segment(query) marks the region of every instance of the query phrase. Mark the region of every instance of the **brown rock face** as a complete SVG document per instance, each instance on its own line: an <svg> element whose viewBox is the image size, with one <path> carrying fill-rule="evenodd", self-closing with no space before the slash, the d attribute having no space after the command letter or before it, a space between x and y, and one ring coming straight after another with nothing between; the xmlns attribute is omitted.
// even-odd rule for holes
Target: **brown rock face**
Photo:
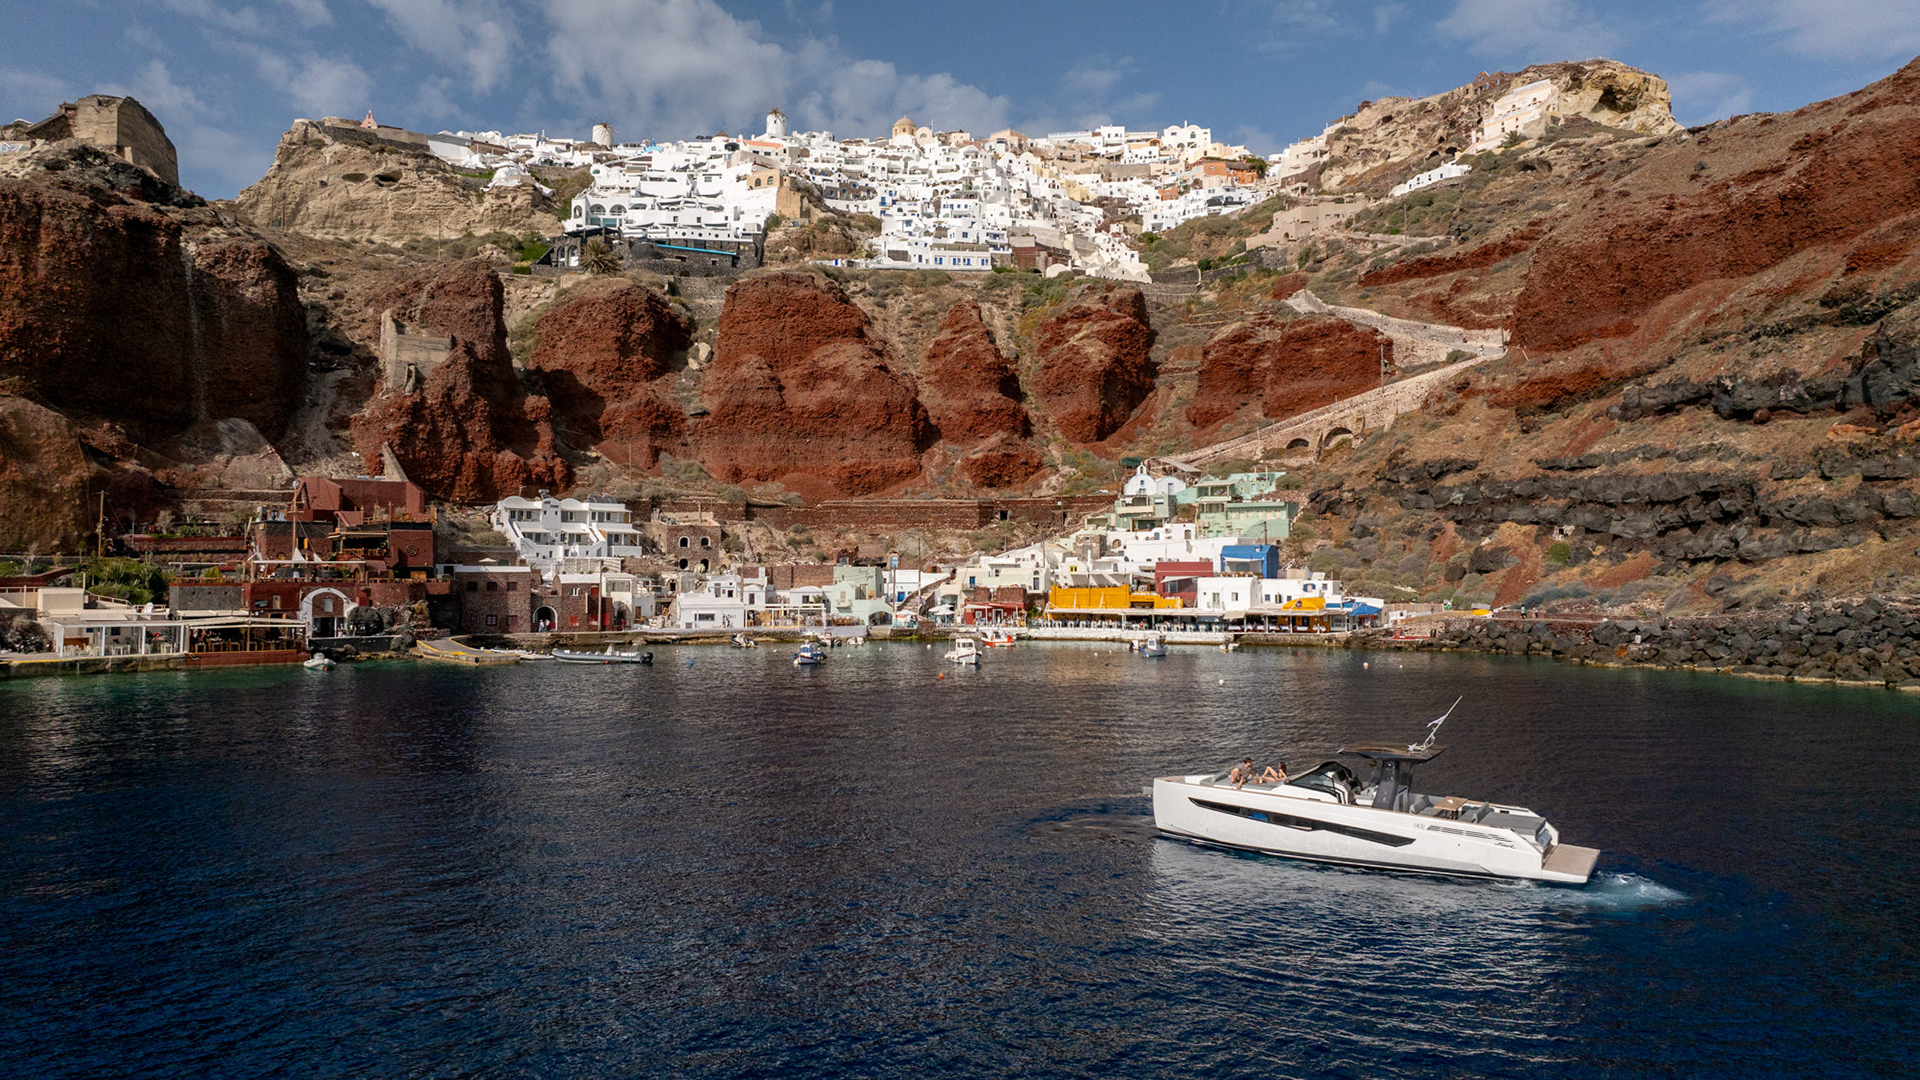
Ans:
<svg viewBox="0 0 1920 1080"><path fill-rule="evenodd" d="M38 396L66 412L126 423L143 438L159 440L200 419L234 417L248 420L270 437L279 436L302 391L308 352L304 316L291 270L271 246L245 239L193 244L177 216L119 195L17 180L0 180L0 377L20 378Z"/></svg>
<svg viewBox="0 0 1920 1080"><path fill-rule="evenodd" d="M529 184L485 190L485 183L460 175L423 146L394 142L353 126L298 119L280 141L273 164L262 179L241 192L235 202L259 225L319 238L401 244L414 238L453 239L468 234L483 235L491 231L555 233L561 228L553 203Z"/></svg>
<svg viewBox="0 0 1920 1080"><path fill-rule="evenodd" d="M1003 433L1022 440L1030 434L1031 424L1022 399L1018 376L1009 360L999 352L982 320L978 303L969 301L954 305L948 312L918 371L919 392L942 442L968 444Z"/></svg>
<svg viewBox="0 0 1920 1080"><path fill-rule="evenodd" d="M629 281L584 286L543 316L536 331L541 344L527 363L528 370L539 372L562 428L593 443L596 449L613 462L651 469L663 452L688 457L686 419L659 381L672 373L675 357L691 345L691 328L686 319L659 295Z"/></svg>
<svg viewBox="0 0 1920 1080"><path fill-rule="evenodd" d="M0 397L0 550L53 552L77 550L92 525L86 506L91 470L76 429L63 415L18 397Z"/></svg>
<svg viewBox="0 0 1920 1080"><path fill-rule="evenodd" d="M1389 340L1376 331L1325 315L1283 322L1262 313L1217 335L1206 344L1198 377L1198 390L1186 413L1189 423L1202 428L1214 425L1257 403L1263 416L1278 421L1377 387L1380 381L1380 346Z"/></svg>
<svg viewBox="0 0 1920 1080"><path fill-rule="evenodd" d="M919 473L921 453L931 444L932 430L912 384L891 368L883 345L870 331L869 319L836 284L805 273L779 273L744 279L729 288L719 323L716 353L705 382L719 391L711 397L711 415L693 433L699 458L711 474L729 482L814 478L848 494L865 494L899 483Z"/></svg>
<svg viewBox="0 0 1920 1080"><path fill-rule="evenodd" d="M1155 370L1150 354L1153 337L1144 296L1138 288L1127 287L1088 295L1041 323L1035 335L1042 368L1033 388L1063 434L1079 443L1099 442L1116 432L1154 388Z"/></svg>
<svg viewBox="0 0 1920 1080"><path fill-rule="evenodd" d="M436 276L427 276L397 290L380 305L406 311L409 324L454 338L452 353L410 394L388 387L351 423L354 446L370 469L378 466L383 444L391 449L408 476L434 496L466 503L489 502L531 487L566 488L572 473L555 446L550 403L543 397L528 395L511 363L502 320L502 288L498 277L484 262L470 261Z"/></svg>
<svg viewBox="0 0 1920 1080"><path fill-rule="evenodd" d="M1707 283L1748 278L1812 248L1843 248L1880 224L1920 210L1920 60L1855 94L1777 117L1748 117L1648 153L1615 198L1596 188L1540 245L1514 313L1514 341L1537 350L1565 350L1593 340L1628 336L1660 302Z"/></svg>
<svg viewBox="0 0 1920 1080"><path fill-rule="evenodd" d="M1028 480L1044 467L1044 462L1038 451L1029 443L1004 433L995 436L961 460L961 469L974 485L984 488L1009 488Z"/></svg>

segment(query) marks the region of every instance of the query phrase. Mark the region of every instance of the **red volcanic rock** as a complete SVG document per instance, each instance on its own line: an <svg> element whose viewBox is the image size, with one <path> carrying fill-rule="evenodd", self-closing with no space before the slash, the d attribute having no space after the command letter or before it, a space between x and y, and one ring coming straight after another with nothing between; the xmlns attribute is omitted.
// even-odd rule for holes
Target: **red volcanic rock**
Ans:
<svg viewBox="0 0 1920 1080"><path fill-rule="evenodd" d="M647 468L656 465L662 452L688 457L686 419L657 381L671 374L675 357L691 346L691 328L687 320L660 295L627 280L582 286L541 317L535 333L541 343L527 363L528 370L538 372L563 428L593 443L596 449L613 462Z"/></svg>
<svg viewBox="0 0 1920 1080"><path fill-rule="evenodd" d="M1196 428L1214 425L1257 403L1267 420L1283 419L1377 387L1380 381L1380 346L1390 340L1376 331L1328 315L1283 321L1262 313L1215 336L1205 346L1198 375L1198 390L1185 415Z"/></svg>
<svg viewBox="0 0 1920 1080"><path fill-rule="evenodd" d="M916 476L933 432L912 384L890 368L883 343L872 333L868 318L834 283L807 273L775 273L744 279L729 288L719 322L715 357L706 374L706 384L719 390L710 394L711 414L693 433L699 459L712 475L728 482L814 478L846 494L866 494Z"/></svg>
<svg viewBox="0 0 1920 1080"><path fill-rule="evenodd" d="M1144 296L1138 288L1122 287L1103 293L1091 293L1040 324L1035 335L1041 368L1033 389L1062 433L1077 442L1090 443L1105 439L1124 425L1133 412L1154 389L1155 371L1150 352L1153 337Z"/></svg>
<svg viewBox="0 0 1920 1080"><path fill-rule="evenodd" d="M1532 250L1544 230L1539 224L1531 224L1503 239L1478 246L1463 252L1410 259L1361 276L1359 285L1370 288L1470 270L1486 269L1514 256Z"/></svg>
<svg viewBox="0 0 1920 1080"><path fill-rule="evenodd" d="M961 460L961 468L971 482L981 488L1006 488L1018 485L1029 479L1044 467L1044 462L1038 451L1029 443L1005 433L993 437Z"/></svg>
<svg viewBox="0 0 1920 1080"><path fill-rule="evenodd" d="M76 551L93 525L87 506L92 471L75 426L61 414L20 397L0 397L0 551Z"/></svg>
<svg viewBox="0 0 1920 1080"><path fill-rule="evenodd" d="M968 301L955 304L944 319L918 371L919 393L942 442L970 444L1002 433L1022 440L1030 434L1031 423L1023 403L1018 377L1010 361L999 352L981 318L979 303Z"/></svg>
<svg viewBox="0 0 1920 1080"><path fill-rule="evenodd" d="M1536 250L1528 280L1514 307L1513 336L1516 344L1539 350L1566 350L1596 339L1626 336L1661 301L1706 283L1746 278L1814 247L1844 251L1861 235L1892 219L1920 210L1920 60L1856 93L1780 115L1744 117L1654 149L1613 189L1598 181Z"/></svg>
<svg viewBox="0 0 1920 1080"><path fill-rule="evenodd" d="M530 487L565 488L571 471L556 449L548 399L527 394L511 363L502 320L503 294L498 276L482 261L469 261L437 276L417 279L376 304L405 312L405 322L424 331L453 337L452 352L410 393L387 387L351 424L355 447L370 468L380 464L382 446L389 448L409 477L435 497L466 503L490 502Z"/></svg>
<svg viewBox="0 0 1920 1080"><path fill-rule="evenodd" d="M256 240L192 245L181 216L113 192L0 179L0 377L18 378L40 398L69 413L125 423L145 439L158 441L203 418L243 417L271 437L280 434L301 396L307 357L305 319L291 271L275 250Z"/></svg>

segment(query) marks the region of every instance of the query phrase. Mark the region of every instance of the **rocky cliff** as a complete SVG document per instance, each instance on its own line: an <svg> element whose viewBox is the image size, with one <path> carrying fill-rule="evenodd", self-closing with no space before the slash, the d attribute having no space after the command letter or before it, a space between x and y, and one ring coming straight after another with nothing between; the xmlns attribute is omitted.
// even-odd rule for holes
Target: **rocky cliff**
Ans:
<svg viewBox="0 0 1920 1080"><path fill-rule="evenodd" d="M300 394L308 354L304 316L292 271L273 248L230 227L212 210L150 202L104 186L100 151L78 146L42 159L59 167L32 178L0 179L0 334L0 375L59 409L127 423L142 437L158 441L198 420L231 416L248 420L270 437L279 435Z"/></svg>
<svg viewBox="0 0 1920 1080"><path fill-rule="evenodd" d="M409 326L453 338L452 352L415 387L384 386L365 410L352 419L352 439L362 460L374 468L390 451L408 477L439 499L478 504L537 488L566 489L572 472L556 441L549 399L529 393L512 363L502 318L503 292L499 276L479 259L422 274L376 301L403 314Z"/></svg>
<svg viewBox="0 0 1920 1080"><path fill-rule="evenodd" d="M1035 397L1044 405L1058 431L1078 443L1096 443L1118 432L1155 387L1156 366L1151 353L1154 333L1146 301L1140 289L1128 286L1087 292L1040 323L1034 336L1040 369L1033 385Z"/></svg>
<svg viewBox="0 0 1920 1080"><path fill-rule="evenodd" d="M655 467L664 453L687 458L687 421L666 383L691 344L691 327L686 317L657 293L621 278L575 289L538 320L535 331L539 344L527 362L527 370L537 374L555 410L555 422L577 443L589 445L615 463L644 469Z"/></svg>
<svg viewBox="0 0 1920 1080"><path fill-rule="evenodd" d="M1194 428L1208 428L1256 404L1260 417L1279 421L1380 386L1383 347L1391 356L1388 340L1376 331L1326 315L1286 321L1263 313L1213 336L1204 347L1198 375L1198 390L1185 415Z"/></svg>
<svg viewBox="0 0 1920 1080"><path fill-rule="evenodd" d="M1314 174L1327 191L1384 190L1419 171L1465 153L1496 98L1513 88L1544 80L1553 84L1556 92L1550 124L1585 123L1639 135L1666 135L1681 129L1671 114L1670 91L1662 78L1609 60L1534 65L1515 73L1488 73L1469 85L1421 99L1391 97L1364 102L1328 135L1327 157Z"/></svg>
<svg viewBox="0 0 1920 1080"><path fill-rule="evenodd" d="M711 474L730 483L777 480L796 490L864 494L882 490L916 476L934 433L911 381L896 371L883 342L869 333L870 319L836 283L809 273L781 272L744 279L729 287L718 327L714 359L704 378L711 412L692 432L699 458Z"/></svg>
<svg viewBox="0 0 1920 1080"><path fill-rule="evenodd" d="M489 189L487 177L464 175L419 145L398 142L341 122L297 120L282 138L267 174L239 194L236 205L259 226L315 238L402 245L411 240L444 240L496 231L555 235L561 227L554 203L530 183Z"/></svg>
<svg viewBox="0 0 1920 1080"><path fill-rule="evenodd" d="M1294 474L1308 495L1307 526L1324 542L1315 563L1383 595L1679 613L1751 608L1866 593L1920 592L1920 405L1920 244L1920 61L1861 91L1785 114L1745 117L1648 140L1593 133L1485 154L1472 180L1451 191L1403 200L1391 212L1422 237L1379 252L1342 252L1312 266L1312 288L1400 315L1468 309L1510 328L1515 350L1454 379L1417 412Z"/></svg>

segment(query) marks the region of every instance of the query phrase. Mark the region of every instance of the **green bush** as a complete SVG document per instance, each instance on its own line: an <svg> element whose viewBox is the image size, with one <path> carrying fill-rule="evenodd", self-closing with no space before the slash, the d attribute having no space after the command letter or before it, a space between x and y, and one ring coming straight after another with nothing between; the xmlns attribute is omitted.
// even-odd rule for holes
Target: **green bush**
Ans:
<svg viewBox="0 0 1920 1080"><path fill-rule="evenodd" d="M1568 564L1570 556L1570 545L1564 542L1558 542L1549 547L1546 554L1546 560L1564 566Z"/></svg>

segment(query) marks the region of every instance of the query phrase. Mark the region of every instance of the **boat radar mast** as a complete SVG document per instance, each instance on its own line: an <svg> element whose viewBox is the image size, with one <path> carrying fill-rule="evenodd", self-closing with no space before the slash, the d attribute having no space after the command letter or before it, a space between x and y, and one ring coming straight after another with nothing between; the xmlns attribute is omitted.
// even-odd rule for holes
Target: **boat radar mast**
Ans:
<svg viewBox="0 0 1920 1080"><path fill-rule="evenodd" d="M1407 746L1410 752L1421 752L1430 749L1441 726L1465 697L1461 696L1439 717L1429 723L1425 737L1421 742Z"/></svg>

